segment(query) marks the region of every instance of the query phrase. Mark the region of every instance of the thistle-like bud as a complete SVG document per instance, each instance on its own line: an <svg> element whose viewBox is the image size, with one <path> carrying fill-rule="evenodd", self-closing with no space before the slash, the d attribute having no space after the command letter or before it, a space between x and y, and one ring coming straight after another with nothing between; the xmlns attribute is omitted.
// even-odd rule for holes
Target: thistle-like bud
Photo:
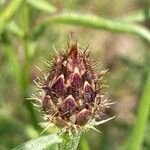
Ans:
<svg viewBox="0 0 150 150"><path fill-rule="evenodd" d="M43 95L39 98L41 102L42 106L41 106L46 118L49 122L54 124L60 128L78 129L85 128L94 128L93 126L101 123L102 114L104 113L105 109L110 107L111 103L109 103L107 99L102 98L103 94L101 92L101 78L104 74L103 72L99 72L95 70L93 65L89 59L89 54L87 51L87 49L82 52L82 49L78 45L76 41L71 39L68 45L68 50L63 54L57 54L52 63L52 67L48 71L48 75L45 75L44 78L39 87L41 88ZM101 121L96 122L97 118Z"/></svg>

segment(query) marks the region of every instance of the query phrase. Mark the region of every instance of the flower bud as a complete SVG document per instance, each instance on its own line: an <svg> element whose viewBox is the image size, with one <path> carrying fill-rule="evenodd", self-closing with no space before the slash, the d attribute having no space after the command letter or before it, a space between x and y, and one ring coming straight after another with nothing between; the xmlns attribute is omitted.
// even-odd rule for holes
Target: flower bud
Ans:
<svg viewBox="0 0 150 150"><path fill-rule="evenodd" d="M89 59L89 51L87 54L85 50L80 49L77 43L71 40L68 45L69 45L68 50L64 53L57 54L52 63L52 68L47 70L48 74L44 74L45 77L43 81L39 81L42 83L41 90L44 96L40 98L42 105L43 114L48 118L48 121L54 124L60 128L70 128L70 129L84 127L92 120L96 120L110 105L107 100L102 101L101 98L98 98L98 95L102 95L100 84L98 79L99 77L97 71L93 67L93 65Z"/></svg>

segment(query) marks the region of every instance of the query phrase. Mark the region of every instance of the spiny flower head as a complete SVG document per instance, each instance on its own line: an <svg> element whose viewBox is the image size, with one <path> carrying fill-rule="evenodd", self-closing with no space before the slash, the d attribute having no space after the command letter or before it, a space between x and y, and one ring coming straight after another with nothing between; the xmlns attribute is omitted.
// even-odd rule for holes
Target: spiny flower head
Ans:
<svg viewBox="0 0 150 150"><path fill-rule="evenodd" d="M96 71L95 67L91 62L89 58L89 53L86 48L83 52L74 38L73 34L71 34L71 38L68 45L68 49L63 53L58 54L54 57L51 68L47 70L48 74L44 75L44 79L40 79L37 85L42 92L42 96L41 94L38 99L40 103L44 116L45 120L50 124L56 125L58 128L62 128L69 129L69 131L76 130L91 128L95 129L94 126L105 122L113 118L105 120L101 120L103 114L107 108L109 108L112 103L109 103L102 92L101 85L101 80L104 75L106 71L102 71L100 72Z"/></svg>

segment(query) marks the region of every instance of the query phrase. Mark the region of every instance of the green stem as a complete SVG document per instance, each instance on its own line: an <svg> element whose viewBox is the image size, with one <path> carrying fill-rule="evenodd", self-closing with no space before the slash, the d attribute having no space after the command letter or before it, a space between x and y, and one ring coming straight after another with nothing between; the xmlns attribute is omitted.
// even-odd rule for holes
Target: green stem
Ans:
<svg viewBox="0 0 150 150"><path fill-rule="evenodd" d="M30 38L30 34L29 36L30 30L30 22L29 9L28 4L25 4L22 10L22 15L21 13L23 21L21 22L24 24L22 24L24 31L25 35L23 39L24 41L24 50L25 60L24 65L22 71L22 92L24 100L24 104L29 113L30 122L31 121L33 126L38 130L41 128L39 127L35 112L32 104L31 101L26 100L27 96L27 91L29 87L30 73L32 59L29 55L29 53L30 47L29 49L30 43L29 45Z"/></svg>
<svg viewBox="0 0 150 150"><path fill-rule="evenodd" d="M145 28L141 26L139 26L133 23L132 24L128 23L129 24L125 24L122 22L109 20L104 18L93 15L87 15L75 13L69 12L68 13L64 13L53 15L44 19L45 20L41 20L40 25L55 24L64 24L77 25L82 26L89 27L97 29L103 29L112 31L116 32L125 33L130 33L141 36L142 37L148 41L150 42L150 31Z"/></svg>
<svg viewBox="0 0 150 150"><path fill-rule="evenodd" d="M124 149L127 150L140 150L142 146L142 143L144 138L144 134L146 127L149 115L150 109L150 71L148 72L147 73L147 77L143 92L140 102L139 107L138 116L137 114L137 119L134 126L133 131L126 144Z"/></svg>
<svg viewBox="0 0 150 150"><path fill-rule="evenodd" d="M76 150L78 146L81 134L81 132L77 132L79 133L72 133L72 135L70 135L67 133L63 134L62 136L63 142L59 144L59 150Z"/></svg>
<svg viewBox="0 0 150 150"><path fill-rule="evenodd" d="M3 31L7 24L11 19L20 6L22 5L25 0L12 0L5 10L4 10L0 16L0 33L3 32Z"/></svg>

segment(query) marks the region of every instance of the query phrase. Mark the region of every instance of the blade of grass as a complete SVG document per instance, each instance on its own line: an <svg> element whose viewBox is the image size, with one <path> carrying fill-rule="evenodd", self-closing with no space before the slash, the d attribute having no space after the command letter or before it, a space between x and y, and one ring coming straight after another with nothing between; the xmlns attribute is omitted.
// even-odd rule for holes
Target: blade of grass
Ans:
<svg viewBox="0 0 150 150"><path fill-rule="evenodd" d="M7 24L11 19L20 6L22 5L25 0L13 0L9 2L11 3L6 7L8 8L4 9L5 10L1 13L0 18L0 33L2 33Z"/></svg>
<svg viewBox="0 0 150 150"><path fill-rule="evenodd" d="M24 104L29 113L29 118L32 123L32 124L36 130L37 129L40 133L40 129L41 129L39 125L37 124L39 123L36 115L36 112L35 112L32 104L31 101L26 100L26 99L28 96L27 92L29 88L30 75L30 71L32 64L31 66L32 60L32 56L31 58L29 54L30 46L30 33L29 35L30 31L30 14L28 4L27 5L26 3L22 9L22 14L21 12L22 20L22 27L24 31L25 35L23 39L23 46L25 59L24 64L22 70L22 96L24 100Z"/></svg>
<svg viewBox="0 0 150 150"><path fill-rule="evenodd" d="M122 148L125 150L138 150L142 149L142 145L144 136L144 134L148 120L149 115L150 111L150 71L148 72L147 73L147 77L144 88L142 96L140 101L139 108L138 112L137 119L134 126L133 131L125 144L125 147Z"/></svg>
<svg viewBox="0 0 150 150"><path fill-rule="evenodd" d="M133 24L127 23L129 24L125 24L122 22L109 20L104 18L93 15L88 15L76 13L70 12L66 13L63 13L50 16L40 21L40 25L57 24L66 24L80 26L89 27L97 29L103 29L115 32L126 33L131 33L139 36L142 37L150 43L150 31L143 27L132 23ZM38 24L37 27L39 27Z"/></svg>
<svg viewBox="0 0 150 150"><path fill-rule="evenodd" d="M138 10L134 12L127 14L119 19L118 18L119 21L130 22L130 23L133 22L143 22L150 19L150 8L143 10Z"/></svg>
<svg viewBox="0 0 150 150"><path fill-rule="evenodd" d="M10 62L10 67L14 68L14 74L17 81L20 87L21 85L21 70L17 56L14 49L8 44L4 43L3 44L5 52L5 53L7 57Z"/></svg>
<svg viewBox="0 0 150 150"><path fill-rule="evenodd" d="M14 34L16 36L23 38L24 36L24 32L20 26L14 21L10 21L10 22L7 27L7 31Z"/></svg>
<svg viewBox="0 0 150 150"><path fill-rule="evenodd" d="M42 11L49 13L54 13L56 10L56 8L50 3L44 0L35 0L37 1L33 0L27 0L28 3L32 6Z"/></svg>

